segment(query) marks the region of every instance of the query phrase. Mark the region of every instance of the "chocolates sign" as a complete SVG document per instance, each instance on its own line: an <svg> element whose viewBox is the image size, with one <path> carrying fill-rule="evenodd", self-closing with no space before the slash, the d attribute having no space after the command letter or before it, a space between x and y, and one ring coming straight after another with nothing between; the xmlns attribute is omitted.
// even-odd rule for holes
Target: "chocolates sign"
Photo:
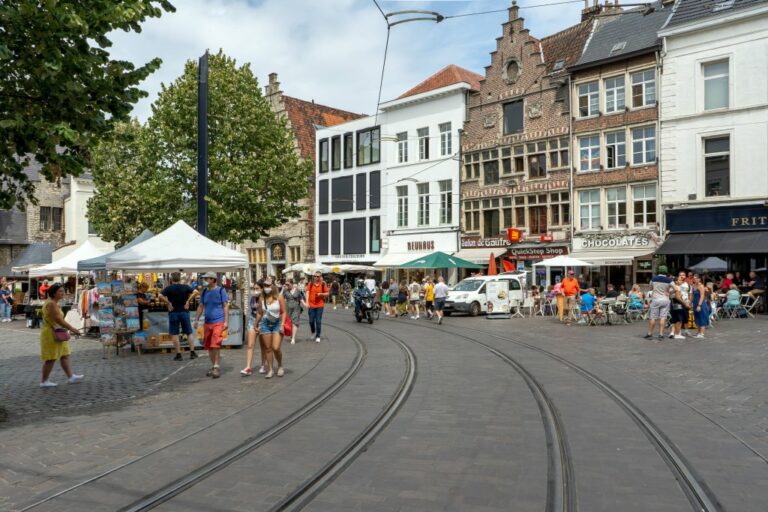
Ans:
<svg viewBox="0 0 768 512"><path fill-rule="evenodd" d="M651 239L646 235L620 235L612 236L604 234L575 239L575 246L584 249L633 249L650 247L652 243Z"/></svg>

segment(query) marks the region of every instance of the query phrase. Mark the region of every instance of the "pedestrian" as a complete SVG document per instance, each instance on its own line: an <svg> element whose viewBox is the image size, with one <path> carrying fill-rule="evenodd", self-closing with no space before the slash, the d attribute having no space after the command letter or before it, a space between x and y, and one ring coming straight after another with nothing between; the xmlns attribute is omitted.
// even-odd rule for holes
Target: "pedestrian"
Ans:
<svg viewBox="0 0 768 512"><path fill-rule="evenodd" d="M281 345L284 335L284 328L286 320L287 308L283 296L279 291L279 286L271 279L266 279L263 284L262 305L263 313L259 327L260 335L264 341L266 349L267 371L264 378L270 379L275 375L282 377L284 373ZM274 363L276 359L277 365L276 373L274 369Z"/></svg>
<svg viewBox="0 0 768 512"><path fill-rule="evenodd" d="M572 326L572 320L576 319L578 303L577 302L581 292L581 285L574 276L574 270L569 270L566 278L562 281L561 288L563 294L565 298L564 305L564 310L563 314L568 316L566 320L568 326Z"/></svg>
<svg viewBox="0 0 768 512"><path fill-rule="evenodd" d="M685 304L691 305L691 293L692 289L691 285L692 281L692 274L689 282L688 274L684 271L680 271L679 274L678 285L680 289L681 298ZM689 319L689 315L691 322L693 321L692 308L688 308L685 313L691 312L691 314L686 316L682 323L682 328L685 330L681 333L685 336L688 336Z"/></svg>
<svg viewBox="0 0 768 512"><path fill-rule="evenodd" d="M48 280L44 280L42 284L42 285L39 286L38 291L39 295L38 296L39 300L45 300L48 296L47 292L50 287Z"/></svg>
<svg viewBox="0 0 768 512"><path fill-rule="evenodd" d="M752 300L756 300L759 296L765 293L765 281L760 277L753 271L749 271L749 279L746 283L746 286L749 287L748 295Z"/></svg>
<svg viewBox="0 0 768 512"><path fill-rule="evenodd" d="M397 309L399 316L406 316L408 313L408 289L406 286L405 281L401 281L398 288L397 305Z"/></svg>
<svg viewBox="0 0 768 512"><path fill-rule="evenodd" d="M186 334L190 352L190 359L195 359L198 357L195 350L195 335L190 320L190 302L195 291L190 286L181 283L181 276L179 272L175 272L171 274L171 284L162 290L160 296L166 304L168 309L169 333L171 335L176 354L173 359L176 361L182 361L182 356L180 342L180 333ZM149 288L146 283L142 283L141 287L143 291Z"/></svg>
<svg viewBox="0 0 768 512"><path fill-rule="evenodd" d="M11 322L12 318L12 312L13 298L10 284L4 281L0 286L0 318L2 322Z"/></svg>
<svg viewBox="0 0 768 512"><path fill-rule="evenodd" d="M345 279L342 285L342 301L344 305L345 309L348 309L351 302L351 298L352 288L350 283L348 279Z"/></svg>
<svg viewBox="0 0 768 512"><path fill-rule="evenodd" d="M256 341L258 338L260 346L260 366L258 370L259 374L266 374L266 347L260 335L260 323L263 315L262 298L262 282L254 282L251 286L251 292L248 303L247 332L246 366L240 373L244 377L253 375L252 366Z"/></svg>
<svg viewBox="0 0 768 512"><path fill-rule="evenodd" d="M382 292L381 298L382 302L382 311L385 317L390 317L390 293L389 286L390 286L389 282L385 280L382 284L381 288Z"/></svg>
<svg viewBox="0 0 768 512"><path fill-rule="evenodd" d="M375 280L373 272L368 272L365 279L364 283L371 293L371 294L375 294L376 284L376 280Z"/></svg>
<svg viewBox="0 0 768 512"><path fill-rule="evenodd" d="M331 298L333 307L335 311L337 308L337 303L340 297L340 285L336 277L333 277L330 287Z"/></svg>
<svg viewBox="0 0 768 512"><path fill-rule="evenodd" d="M411 319L419 319L419 315L420 309L419 304L420 300L421 286L418 282L415 276L409 288L409 294L411 314Z"/></svg>
<svg viewBox="0 0 768 512"><path fill-rule="evenodd" d="M694 318L698 331L696 338L704 338L705 331L709 324L709 318L710 314L707 288L703 284L699 275L694 274L692 284L692 304L694 308Z"/></svg>
<svg viewBox="0 0 768 512"><path fill-rule="evenodd" d="M673 284L673 280L667 274L668 270L665 265L660 265L658 269L658 274L651 279L651 291L649 292L651 299L649 314L649 329L645 336L646 340L652 338L656 323L658 323L659 327L658 336L659 341L663 338L666 321L670 311L670 289Z"/></svg>
<svg viewBox="0 0 768 512"><path fill-rule="evenodd" d="M218 279L216 273L210 272L203 275L206 285L202 292L193 327L197 329L200 317L204 314L203 336L204 340L204 349L208 351L212 366L205 375L218 379L221 373L220 364L220 351L223 340L224 332L228 328L229 304L227 293L223 288L217 285Z"/></svg>
<svg viewBox="0 0 768 512"><path fill-rule="evenodd" d="M291 319L291 344L295 344L302 310L306 303L306 298L304 292L295 284L293 279L287 279L283 293L283 297L286 308L287 317Z"/></svg>
<svg viewBox="0 0 768 512"><path fill-rule="evenodd" d="M607 286L606 294L605 297L608 298L618 298L619 294L619 292L615 289L614 285L609 283Z"/></svg>
<svg viewBox="0 0 768 512"><path fill-rule="evenodd" d="M68 383L72 384L80 382L85 376L72 373L69 358L71 352L68 341L69 333L77 335L79 331L71 325L65 321L63 313L58 303L64 298L65 293L62 285L57 283L47 288L47 299L43 306L42 317L43 322L40 337L40 357L43 362L40 388L56 387L58 384L50 380L50 375L57 360L68 378Z"/></svg>
<svg viewBox="0 0 768 512"><path fill-rule="evenodd" d="M315 338L315 342L320 343L321 339L322 320L325 302L328 297L329 293L328 285L322 279L322 274L319 272L315 272L312 283L309 284L307 296L309 324L312 336L310 336Z"/></svg>
<svg viewBox="0 0 768 512"><path fill-rule="evenodd" d="M434 315L434 287L431 276L426 278L426 283L424 287L425 306L425 310L426 314L431 321Z"/></svg>
<svg viewBox="0 0 768 512"><path fill-rule="evenodd" d="M683 286L685 283L686 274L682 271L673 283L670 289L671 326L669 338L674 339L685 339L681 331L683 323L687 321L689 306L683 291Z"/></svg>
<svg viewBox="0 0 768 512"><path fill-rule="evenodd" d="M553 287L552 292L555 298L556 304L557 313L559 322L562 323L564 319L565 303L565 297L562 291L562 281L558 280Z"/></svg>
<svg viewBox="0 0 768 512"><path fill-rule="evenodd" d="M393 319L398 316L397 308L399 291L399 286L396 280L393 278L389 284L390 310L390 315Z"/></svg>
<svg viewBox="0 0 768 512"><path fill-rule="evenodd" d="M449 294L449 290L447 286L444 282L444 278L439 275L437 284L434 287L434 303L436 314L438 318L438 324L442 324L444 313L445 302Z"/></svg>

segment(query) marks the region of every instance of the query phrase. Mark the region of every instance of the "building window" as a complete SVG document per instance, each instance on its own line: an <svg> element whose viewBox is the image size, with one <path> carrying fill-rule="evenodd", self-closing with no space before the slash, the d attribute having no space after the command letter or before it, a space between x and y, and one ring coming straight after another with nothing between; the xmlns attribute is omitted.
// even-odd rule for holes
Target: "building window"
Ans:
<svg viewBox="0 0 768 512"><path fill-rule="evenodd" d="M370 239L369 249L370 253L381 253L380 221L380 217L370 217L369 222L369 241Z"/></svg>
<svg viewBox="0 0 768 512"><path fill-rule="evenodd" d="M338 255L342 253L341 224L341 220L331 220L331 255Z"/></svg>
<svg viewBox="0 0 768 512"><path fill-rule="evenodd" d="M452 154L452 142L451 123L449 122L447 123L443 123L439 125L440 137L441 156L446 156Z"/></svg>
<svg viewBox="0 0 768 512"><path fill-rule="evenodd" d="M503 210L502 209L503 217L503 228L507 228L514 227L513 218L512 197L506 197L502 198L502 202Z"/></svg>
<svg viewBox="0 0 768 512"><path fill-rule="evenodd" d="M702 64L702 68L704 79L704 110L709 110L721 108L727 108L729 105L729 61L727 59L718 61Z"/></svg>
<svg viewBox="0 0 768 512"><path fill-rule="evenodd" d="M366 239L366 230L368 222L366 218L344 219L344 240L343 244L344 250L344 254L365 254L367 249Z"/></svg>
<svg viewBox="0 0 768 512"><path fill-rule="evenodd" d="M365 130L357 131L357 165L365 165L380 162L380 128L376 127Z"/></svg>
<svg viewBox="0 0 768 512"><path fill-rule="evenodd" d="M345 133L344 136L344 168L351 168L353 165L353 153L354 149L353 144L353 133Z"/></svg>
<svg viewBox="0 0 768 512"><path fill-rule="evenodd" d="M597 81L578 85L578 95L579 117L586 117L598 115L599 99L599 86Z"/></svg>
<svg viewBox="0 0 768 512"><path fill-rule="evenodd" d="M90 221L89 219L87 227L88 231L88 235L98 235L98 233L95 228Z"/></svg>
<svg viewBox="0 0 768 512"><path fill-rule="evenodd" d="M417 133L419 148L419 160L425 160L429 159L429 128L427 127L417 129Z"/></svg>
<svg viewBox="0 0 768 512"><path fill-rule="evenodd" d="M633 165L655 163L656 157L655 130L655 126L647 126L649 127L632 128L633 158Z"/></svg>
<svg viewBox="0 0 768 512"><path fill-rule="evenodd" d="M519 100L504 104L503 109L503 125L504 135L514 134L523 131L524 127L523 104L523 100Z"/></svg>
<svg viewBox="0 0 768 512"><path fill-rule="evenodd" d="M595 171L600 169L600 140L599 135L590 135L592 136L581 137L579 138L580 160L580 171Z"/></svg>
<svg viewBox="0 0 768 512"><path fill-rule="evenodd" d="M356 182L355 187L355 204L356 210L365 210L367 206L368 202L367 183L368 179L368 175L364 173L358 173L355 178Z"/></svg>
<svg viewBox="0 0 768 512"><path fill-rule="evenodd" d="M609 113L613 113L623 111L625 107L625 81L624 76L621 76L605 80L605 90L606 112Z"/></svg>
<svg viewBox="0 0 768 512"><path fill-rule="evenodd" d="M529 178L533 179L546 177L546 154L544 153L529 155L528 158Z"/></svg>
<svg viewBox="0 0 768 512"><path fill-rule="evenodd" d="M451 224L453 221L453 214L452 216L453 205L452 180L443 180L438 182L440 195L440 209L439 220L440 224Z"/></svg>
<svg viewBox="0 0 768 512"><path fill-rule="evenodd" d="M300 246L296 246L294 247L289 247L290 261L292 263L298 263L302 262L301 252L301 248Z"/></svg>
<svg viewBox="0 0 768 512"><path fill-rule="evenodd" d="M483 236L486 238L494 238L498 237L501 230L500 225L500 212L498 208L486 210L483 211L483 219L484 225ZM498 207L498 198L496 200L497 205Z"/></svg>
<svg viewBox="0 0 768 512"><path fill-rule="evenodd" d="M494 185L499 183L499 177L498 160L490 160L483 162L483 177L484 185Z"/></svg>
<svg viewBox="0 0 768 512"><path fill-rule="evenodd" d="M252 248L247 250L248 254L249 264L263 264L267 263L267 248Z"/></svg>
<svg viewBox="0 0 768 512"><path fill-rule="evenodd" d="M525 196L519 196L515 198L515 226L521 227L526 226L526 219L525 212L526 211L525 204Z"/></svg>
<svg viewBox="0 0 768 512"><path fill-rule="evenodd" d="M319 172L327 172L329 169L329 143L328 139L324 139L319 142L319 151L320 155L319 160Z"/></svg>
<svg viewBox="0 0 768 512"><path fill-rule="evenodd" d="M369 209L377 209L381 207L381 175L380 171L374 171L369 174Z"/></svg>
<svg viewBox="0 0 768 512"><path fill-rule="evenodd" d="M402 132L397 134L398 163L406 163L408 160L408 136L407 132Z"/></svg>
<svg viewBox="0 0 768 512"><path fill-rule="evenodd" d="M624 131L618 131L616 132L609 132L605 134L606 142L606 167L610 169L626 166L626 147L625 138L626 136Z"/></svg>
<svg viewBox="0 0 768 512"><path fill-rule="evenodd" d="M331 139L331 166L332 170L339 170L341 167L341 140L340 136L336 136Z"/></svg>
<svg viewBox="0 0 768 512"><path fill-rule="evenodd" d="M328 214L329 194L329 180L320 180L318 186L318 214Z"/></svg>
<svg viewBox="0 0 768 512"><path fill-rule="evenodd" d="M632 106L636 108L655 104L656 98L655 69L650 69L631 74L632 94Z"/></svg>
<svg viewBox="0 0 768 512"><path fill-rule="evenodd" d="M418 201L417 220L417 225L422 226L429 225L430 221L430 210L429 183L419 183L417 186Z"/></svg>
<svg viewBox="0 0 768 512"><path fill-rule="evenodd" d="M396 187L397 193L397 227L407 227L408 223L408 185L400 186Z"/></svg>
<svg viewBox="0 0 768 512"><path fill-rule="evenodd" d="M529 208L529 230L531 234L547 234L547 206L534 206Z"/></svg>
<svg viewBox="0 0 768 512"><path fill-rule="evenodd" d="M600 192L597 188L593 190L579 191L580 215L580 229L598 229L600 225Z"/></svg>
<svg viewBox="0 0 768 512"><path fill-rule="evenodd" d="M353 185L354 187L352 175L338 178L332 180L331 185L331 199L330 203L331 207L331 213L348 212L353 211L354 204Z"/></svg>
<svg viewBox="0 0 768 512"><path fill-rule="evenodd" d="M51 207L40 207L40 219L39 227L40 231L53 232L58 232L62 230L63 212L63 208Z"/></svg>
<svg viewBox="0 0 768 512"><path fill-rule="evenodd" d="M606 188L607 210L607 222L608 228L622 228L626 223L626 211L627 207L626 196L626 187Z"/></svg>
<svg viewBox="0 0 768 512"><path fill-rule="evenodd" d="M647 227L656 223L656 184L643 185L633 186L632 190L633 198L634 227Z"/></svg>
<svg viewBox="0 0 768 512"><path fill-rule="evenodd" d="M551 215L551 225L567 225L569 222L569 192L563 192L559 193L550 193Z"/></svg>
<svg viewBox="0 0 768 512"><path fill-rule="evenodd" d="M719 196L728 196L730 193L730 137L729 135L704 139L705 193L706 197Z"/></svg>
<svg viewBox="0 0 768 512"><path fill-rule="evenodd" d="M328 232L329 222L327 221L320 221L318 224L318 231L317 235L318 239L318 251L319 255L328 255L329 251L329 230Z"/></svg>
<svg viewBox="0 0 768 512"><path fill-rule="evenodd" d="M553 139L549 141L549 164L552 169L568 166L568 148L567 139L557 140L559 139Z"/></svg>
<svg viewBox="0 0 768 512"><path fill-rule="evenodd" d="M464 201L464 215L465 219L464 226L464 231L478 231L480 222L479 214L480 202L478 201Z"/></svg>

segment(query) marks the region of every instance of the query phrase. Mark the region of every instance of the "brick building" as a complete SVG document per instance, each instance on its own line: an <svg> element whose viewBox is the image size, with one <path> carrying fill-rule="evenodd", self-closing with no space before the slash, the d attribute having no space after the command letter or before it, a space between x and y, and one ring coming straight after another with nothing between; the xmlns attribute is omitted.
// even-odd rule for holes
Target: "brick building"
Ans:
<svg viewBox="0 0 768 512"><path fill-rule="evenodd" d="M462 218L462 249L458 255L477 262L487 262L490 254L503 254L502 262L507 266L523 266L530 270L536 260L568 252L570 233L570 168L571 164L568 67L578 61L594 25L593 15L602 9L598 6L585 8L582 22L540 40L530 34L514 2L508 11L508 21L502 25L502 31L478 92L470 94L462 146L464 167L461 182ZM523 234L521 242L506 250L508 243L504 234L506 228L519 228Z"/></svg>
<svg viewBox="0 0 768 512"><path fill-rule="evenodd" d="M283 269L295 263L314 261L314 213L315 193L313 176L305 183L300 183L295 186L308 187L308 197L299 203L305 208L301 216L270 231L267 236L260 240L243 243L243 249L247 252L254 279L266 275L280 275ZM265 97L269 101L275 115L285 117L289 127L294 133L296 151L304 159L313 159L315 150L315 126L328 127L362 117L362 115L345 111L284 95L276 73L270 73L268 84L265 88Z"/></svg>
<svg viewBox="0 0 768 512"><path fill-rule="evenodd" d="M637 8L603 17L585 46L581 58L567 70L571 73L572 128L573 166L573 227L572 246L573 256L596 265L586 270L588 281L603 289L607 283L630 288L633 283L647 283L652 275L652 256L660 239L660 208L658 178L657 140L659 131L657 95L659 38L656 33L670 15L670 9L658 3L652 9Z"/></svg>

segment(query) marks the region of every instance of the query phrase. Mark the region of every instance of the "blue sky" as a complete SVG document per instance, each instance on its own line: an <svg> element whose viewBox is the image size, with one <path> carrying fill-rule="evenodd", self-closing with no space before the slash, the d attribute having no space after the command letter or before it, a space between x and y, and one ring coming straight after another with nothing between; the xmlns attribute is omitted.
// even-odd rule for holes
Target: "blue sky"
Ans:
<svg viewBox="0 0 768 512"><path fill-rule="evenodd" d="M146 22L141 33L113 33L113 57L141 63L159 55L164 65L141 86L151 94L136 106L133 114L145 121L161 83L170 83L181 74L185 60L196 58L208 48L213 52L221 48L240 62L249 62L263 86L270 72L277 72L284 92L289 95L356 112L374 113L386 35L386 25L372 0L175 0L177 12ZM506 16L506 12L444 20L441 24L417 21L392 28L382 100L393 98L448 64L456 64L482 74ZM558 0L520 0L521 13L534 36L543 37L578 22L583 4L579 2L556 6L525 8ZM511 4L509 0L435 1L379 1L386 12L408 9L435 10L445 16L506 8Z"/></svg>

